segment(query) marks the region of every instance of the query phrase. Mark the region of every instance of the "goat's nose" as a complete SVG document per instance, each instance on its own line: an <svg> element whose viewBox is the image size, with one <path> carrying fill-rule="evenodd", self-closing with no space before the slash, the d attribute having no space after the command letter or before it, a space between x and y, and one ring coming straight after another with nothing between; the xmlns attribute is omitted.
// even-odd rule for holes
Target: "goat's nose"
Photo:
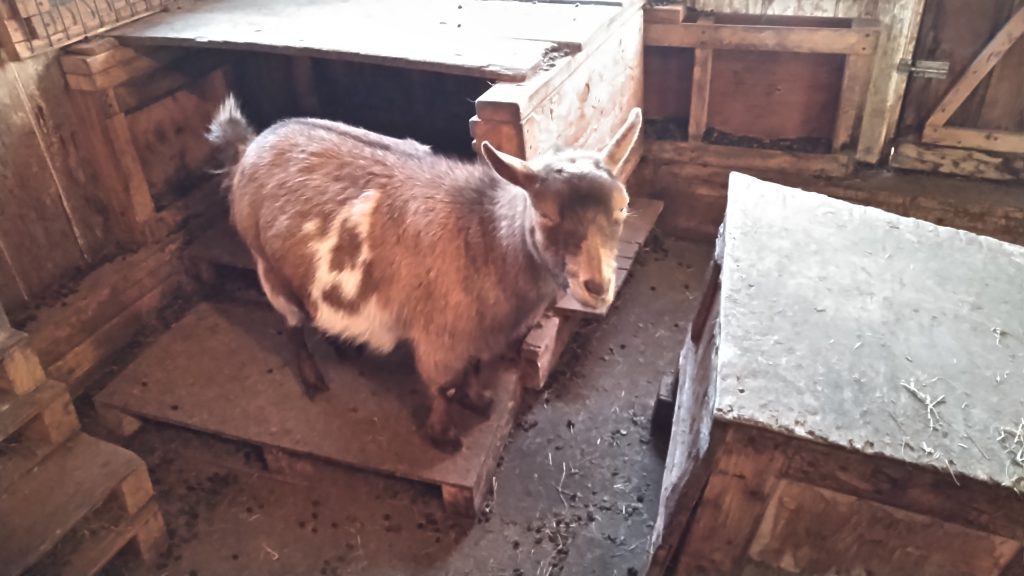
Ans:
<svg viewBox="0 0 1024 576"><path fill-rule="evenodd" d="M599 298L604 297L607 291L607 284L601 281L593 279L589 279L584 282L584 286L588 293L595 297Z"/></svg>

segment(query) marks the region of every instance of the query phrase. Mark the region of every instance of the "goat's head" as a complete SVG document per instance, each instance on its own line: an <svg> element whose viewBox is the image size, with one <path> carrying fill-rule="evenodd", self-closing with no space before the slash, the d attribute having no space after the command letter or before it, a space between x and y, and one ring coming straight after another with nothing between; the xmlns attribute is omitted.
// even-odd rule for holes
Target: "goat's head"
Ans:
<svg viewBox="0 0 1024 576"><path fill-rule="evenodd" d="M524 189L530 197L535 213L537 243L550 263L557 268L556 272L564 275L572 295L582 304L596 308L604 306L615 293L617 247L627 213L629 196L621 179L625 161L637 141L642 121L640 108L631 111L625 124L601 152L573 150L548 155L529 161L524 161L498 151L486 141L481 144L483 157L503 179Z"/></svg>

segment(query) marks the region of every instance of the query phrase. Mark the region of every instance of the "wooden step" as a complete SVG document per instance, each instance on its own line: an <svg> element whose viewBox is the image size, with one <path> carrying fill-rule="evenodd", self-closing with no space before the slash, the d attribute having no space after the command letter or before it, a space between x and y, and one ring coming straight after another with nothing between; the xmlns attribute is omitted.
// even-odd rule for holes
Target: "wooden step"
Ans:
<svg viewBox="0 0 1024 576"><path fill-rule="evenodd" d="M152 497L152 487L145 464L138 456L120 447L79 433L54 450L41 463L8 487L0 497L0 562L6 573L21 574L43 558L77 525L95 511L109 524L109 518L117 519L134 517Z"/></svg>
<svg viewBox="0 0 1024 576"><path fill-rule="evenodd" d="M152 499L132 516L118 519L113 513L93 513L62 540L46 558L28 570L25 576L91 576L98 573L122 550L129 544L133 544L135 557L143 562L148 562L156 558L163 549L167 541L164 520L157 503Z"/></svg>
<svg viewBox="0 0 1024 576"><path fill-rule="evenodd" d="M19 395L27 394L33 390L46 379L38 358L29 343L28 335L23 332L4 327L0 332L0 392L7 392Z"/></svg>
<svg viewBox="0 0 1024 576"><path fill-rule="evenodd" d="M69 435L68 431L78 429L78 421L66 388L61 382L47 381L26 395L18 396L11 393L0 392L0 441L5 441L16 436L18 440L31 439L40 439L58 443Z"/></svg>

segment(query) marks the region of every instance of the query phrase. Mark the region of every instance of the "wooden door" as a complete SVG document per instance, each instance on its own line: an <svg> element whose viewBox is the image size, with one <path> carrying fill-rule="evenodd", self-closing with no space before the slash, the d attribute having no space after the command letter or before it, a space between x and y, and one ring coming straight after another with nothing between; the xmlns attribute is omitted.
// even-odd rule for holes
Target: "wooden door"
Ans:
<svg viewBox="0 0 1024 576"><path fill-rule="evenodd" d="M916 61L925 60L949 62L949 73L945 79L914 77L910 79L897 133L896 147L892 162L895 167L933 171L1000 180L1024 179L1024 19L1024 0L930 0L925 10L914 56Z"/></svg>

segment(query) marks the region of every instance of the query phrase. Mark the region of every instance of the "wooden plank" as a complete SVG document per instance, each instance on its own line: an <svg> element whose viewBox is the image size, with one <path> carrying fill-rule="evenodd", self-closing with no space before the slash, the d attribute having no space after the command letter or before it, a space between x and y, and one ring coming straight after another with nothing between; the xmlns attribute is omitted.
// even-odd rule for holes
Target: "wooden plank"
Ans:
<svg viewBox="0 0 1024 576"><path fill-rule="evenodd" d="M0 207L0 243L22 291L30 298L40 296L71 275L86 262L62 193L62 181L55 176L55 159L45 147L51 139L38 130L36 101L30 108L20 74L39 64L34 62L24 63L10 63L0 66L0 109L4 110L5 118L0 124Z"/></svg>
<svg viewBox="0 0 1024 576"><path fill-rule="evenodd" d="M912 58L921 28L921 20L926 4L925 0L890 0L888 10L881 10L880 16L887 18L888 37L882 43L875 60L875 70L865 105L865 114L857 151L857 159L862 162L877 163L881 157L885 147L896 132L907 86L907 77L898 73L899 62Z"/></svg>
<svg viewBox="0 0 1024 576"><path fill-rule="evenodd" d="M642 106L643 69L642 28L642 13L636 9L629 18L619 23L610 36L606 38L590 52L580 53L584 60L563 60L558 66L574 66L573 72L528 114L522 114L522 127L526 158L530 159L561 147L573 147L596 150L603 148L624 122L632 108Z"/></svg>
<svg viewBox="0 0 1024 576"><path fill-rule="evenodd" d="M61 68L68 74L91 75L97 74L136 58L136 50L118 45L115 40L106 38L115 45L111 49L93 54L86 54L68 53L60 57Z"/></svg>
<svg viewBox="0 0 1024 576"><path fill-rule="evenodd" d="M644 22L669 23L678 24L683 22L687 13L687 7L683 2L663 5L645 5L644 10Z"/></svg>
<svg viewBox="0 0 1024 576"><path fill-rule="evenodd" d="M986 46L959 80L952 87L926 122L926 127L935 127L944 126L958 108L1002 57L1024 33L1024 7L1022 7L1014 15Z"/></svg>
<svg viewBox="0 0 1024 576"><path fill-rule="evenodd" d="M34 123L50 170L56 183L71 227L85 259L90 263L104 259L114 248L115 239L105 206L106 191L97 185L98 178L94 165L93 150L86 144L89 136L74 110L60 69L50 57L42 56L15 64L8 64L16 69L29 109L34 110Z"/></svg>
<svg viewBox="0 0 1024 576"><path fill-rule="evenodd" d="M877 29L814 28L708 24L674 24L650 23L645 26L644 39L645 45L685 48L699 48L741 50L759 50L804 53L845 54L871 55L875 50L879 34Z"/></svg>
<svg viewBox="0 0 1024 576"><path fill-rule="evenodd" d="M101 525L98 530L79 530L70 538L61 542L55 557L49 558L39 566L33 567L33 571L42 570L46 573L73 575L91 575L100 573L110 560L128 545L134 544L134 552L144 562L152 560L162 551L166 544L166 530L162 514L157 503L153 500L148 502L139 512L112 525Z"/></svg>
<svg viewBox="0 0 1024 576"><path fill-rule="evenodd" d="M1020 550L1021 544L1014 540L977 531L837 492L783 480L772 498L750 547L750 557L757 561L800 574L853 573L927 574L938 576L953 576L967 574L998 574Z"/></svg>
<svg viewBox="0 0 1024 576"><path fill-rule="evenodd" d="M86 276L77 287L75 292L54 305L38 310L33 321L27 327L32 346L45 366L51 366L66 354L93 335L112 319L127 310L143 297L182 272L182 265L178 259L181 251L181 239L170 239L104 265Z"/></svg>
<svg viewBox="0 0 1024 576"><path fill-rule="evenodd" d="M831 139L834 133L838 98L842 80L844 56L828 54L799 54L775 52L721 50L716 52L710 99L712 104L708 120L709 126L730 135L751 137L762 141L791 140L821 147L820 143Z"/></svg>
<svg viewBox="0 0 1024 576"><path fill-rule="evenodd" d="M664 161L699 164L700 165L773 172L793 172L818 176L828 176L837 177L849 174L853 167L852 159L848 156L842 155L811 154L747 148L669 141L653 141L646 144L647 157L655 161Z"/></svg>
<svg viewBox="0 0 1024 576"><path fill-rule="evenodd" d="M725 433L723 444L680 555L676 574L733 574L744 556L779 480L779 475L787 455L781 450L780 437L736 425L728 425L721 433Z"/></svg>
<svg viewBox="0 0 1024 576"><path fill-rule="evenodd" d="M1012 132L1024 132L1024 100L1020 94L1021 83L1020 78L1024 70L1024 43L1018 40L998 62L988 78L988 86L979 110L978 120L974 125L979 128ZM1024 2L1017 0L1013 4L1018 7L1024 6Z"/></svg>
<svg viewBox="0 0 1024 576"><path fill-rule="evenodd" d="M45 380L45 375L36 355L29 344L28 335L23 332L0 327L0 391L4 391L19 395L25 394L33 390Z"/></svg>
<svg viewBox="0 0 1024 576"><path fill-rule="evenodd" d="M47 381L30 392L21 396L6 392L0 392L0 407L5 408L0 414L0 441L10 437L21 430L48 407L57 403L61 403L63 398L67 398L67 391L63 384L53 381Z"/></svg>
<svg viewBox="0 0 1024 576"><path fill-rule="evenodd" d="M652 534L651 556L646 574L650 576L663 575L679 547L696 505L708 481L723 438L712 426L716 391L715 381L716 375L714 346L717 300L712 297L713 306L703 326L691 326L691 333L699 332L703 335L698 342L687 338L680 355L678 370L680 381L676 390L672 427L658 510L658 515Z"/></svg>
<svg viewBox="0 0 1024 576"><path fill-rule="evenodd" d="M695 49L691 101L689 117L689 142L702 142L704 134L707 129L713 52L710 48L702 47ZM698 20L698 24L713 24L714 15L703 15Z"/></svg>
<svg viewBox="0 0 1024 576"><path fill-rule="evenodd" d="M846 58L835 126L832 142L832 152L840 152L846 150L850 145L857 132L857 122L861 116L871 80L873 61L872 56L856 55L851 55ZM862 21L856 21L854 25L855 29L860 29Z"/></svg>
<svg viewBox="0 0 1024 576"><path fill-rule="evenodd" d="M162 49L139 51L129 48L124 49L132 51L133 56L122 60L117 64L113 65L94 73L80 74L65 69L67 83L70 89L84 91L102 91L118 85L138 76L157 70L182 55L181 50L167 49Z"/></svg>
<svg viewBox="0 0 1024 576"><path fill-rule="evenodd" d="M168 422L217 435L436 485L458 486L474 490L491 457L493 445L502 443L508 431L501 428L510 421L498 413L509 408L519 385L514 376L507 378L507 366L488 367L495 398L493 415L485 421L457 408L453 412L465 446L454 456L436 451L419 431L418 404L423 397L412 363L400 355L384 358L367 357L351 363L340 363L325 342L312 343L318 362L333 390L312 403L303 395L292 369L292 361L283 347L280 319L269 307L201 304L162 335L95 397L96 401L135 416ZM236 384L230 388L209 386L209 381L227 377ZM228 395L233 399L230 415L222 409ZM361 442L335 442L337 437L359 437Z"/></svg>
<svg viewBox="0 0 1024 576"><path fill-rule="evenodd" d="M539 40L489 36L482 27L460 26L435 17L423 18L421 12L438 3L413 7L403 3L397 10L393 2L307 2L297 6L286 6L270 1L223 0L211 3L199 3L173 13L158 14L141 21L114 30L111 34L127 45L198 46L250 50L382 64L516 82L524 80L539 68L546 55L557 47L556 43ZM281 21L302 22L302 27L281 27ZM383 17L390 25L383 29L375 25Z"/></svg>
<svg viewBox="0 0 1024 576"><path fill-rule="evenodd" d="M33 471L11 486L0 503L0 516L16 521L0 523L0 564L18 574L34 564L83 518L100 505L126 478L139 469L145 470L145 463L135 455L124 449L79 433L56 450ZM67 482L68 478L74 478L75 482Z"/></svg>
<svg viewBox="0 0 1024 576"><path fill-rule="evenodd" d="M930 144L1013 154L1024 154L1024 132L1008 132L1004 131L944 126L925 126L922 135L922 141Z"/></svg>
<svg viewBox="0 0 1024 576"><path fill-rule="evenodd" d="M890 160L890 165L896 168L932 172L993 180L1008 181L1024 179L1024 158L977 150L934 146L906 141L897 144L893 155Z"/></svg>
<svg viewBox="0 0 1024 576"><path fill-rule="evenodd" d="M224 58L213 51L205 51L183 59L179 59L151 72L131 79L113 88L113 93L117 109L127 115L159 100L210 74L224 64Z"/></svg>

